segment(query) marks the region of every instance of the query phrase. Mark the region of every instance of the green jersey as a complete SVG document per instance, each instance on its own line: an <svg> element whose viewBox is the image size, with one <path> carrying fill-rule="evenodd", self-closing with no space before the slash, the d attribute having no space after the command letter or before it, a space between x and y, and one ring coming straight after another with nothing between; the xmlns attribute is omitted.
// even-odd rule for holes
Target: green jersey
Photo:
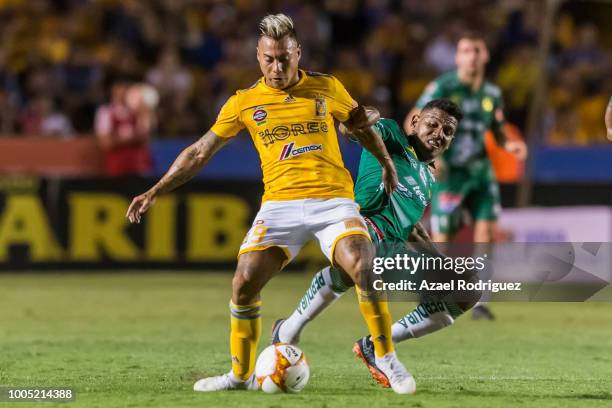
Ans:
<svg viewBox="0 0 612 408"><path fill-rule="evenodd" d="M492 130L496 136L500 136L503 131L502 127L504 120L502 97L500 88L484 80L479 90L473 91L470 86L460 81L456 71L452 71L441 76L430 83L417 101L416 106L421 109L430 101L437 98L448 98L458 105L463 111L464 117L459 124L453 142L444 154L443 158L449 166L476 170L484 168L489 162L484 145L484 137L487 129Z"/></svg>
<svg viewBox="0 0 612 408"><path fill-rule="evenodd" d="M383 140L397 170L399 182L397 189L391 195L387 195L382 184L382 169L376 158L368 151L364 149L361 156L357 180L355 186L355 200L361 206L360 211L362 215L370 219L382 232L385 240L394 241L405 241L416 224L421 219L426 208L430 202L432 189L435 179L427 164L419 161L408 137L395 121L388 119L381 119L373 126Z"/></svg>

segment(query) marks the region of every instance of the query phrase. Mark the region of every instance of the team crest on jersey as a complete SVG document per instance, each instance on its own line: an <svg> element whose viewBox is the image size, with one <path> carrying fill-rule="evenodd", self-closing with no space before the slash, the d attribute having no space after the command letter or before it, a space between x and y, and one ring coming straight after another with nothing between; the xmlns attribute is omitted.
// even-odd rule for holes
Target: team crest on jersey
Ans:
<svg viewBox="0 0 612 408"><path fill-rule="evenodd" d="M482 101L482 107L486 112L490 112L492 111L494 106L493 103L492 99L488 97L485 97Z"/></svg>
<svg viewBox="0 0 612 408"><path fill-rule="evenodd" d="M265 123L265 119L267 118L267 112L264 108L260 107L256 107L253 113L253 119L256 123L257 125L261 125Z"/></svg>
<svg viewBox="0 0 612 408"><path fill-rule="evenodd" d="M316 116L323 117L325 117L327 112L326 102L325 98L321 97L317 97L316 99L315 97L315 112Z"/></svg>
<svg viewBox="0 0 612 408"><path fill-rule="evenodd" d="M309 145L300 147L295 147L295 142L290 142L292 143L285 144L282 149L280 154L279 161L281 161L297 156L314 151L322 151L322 144Z"/></svg>

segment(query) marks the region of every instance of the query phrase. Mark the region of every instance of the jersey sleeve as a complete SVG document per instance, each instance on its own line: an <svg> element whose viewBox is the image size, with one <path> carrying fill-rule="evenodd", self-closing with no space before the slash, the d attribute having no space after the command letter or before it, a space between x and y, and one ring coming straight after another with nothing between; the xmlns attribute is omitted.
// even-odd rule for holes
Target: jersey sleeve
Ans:
<svg viewBox="0 0 612 408"><path fill-rule="evenodd" d="M224 138L230 138L234 136L245 127L240 118L240 112L237 101L237 95L234 95L229 98L220 111L216 121L210 130L218 136Z"/></svg>
<svg viewBox="0 0 612 408"><path fill-rule="evenodd" d="M399 125L393 120L385 118L382 118L374 124L374 128L379 135L385 142L389 141L394 138L395 133L399 132Z"/></svg>
<svg viewBox="0 0 612 408"><path fill-rule="evenodd" d="M421 109L428 103L432 100L438 98L445 97L444 89L442 85L439 81L434 80L427 85L424 91L421 95L417 101L415 105L417 108Z"/></svg>
<svg viewBox="0 0 612 408"><path fill-rule="evenodd" d="M349 118L349 114L353 108L358 106L357 102L352 98L342 83L336 78L332 76L333 84L333 90L331 112L330 112L334 118L341 122L346 122Z"/></svg>

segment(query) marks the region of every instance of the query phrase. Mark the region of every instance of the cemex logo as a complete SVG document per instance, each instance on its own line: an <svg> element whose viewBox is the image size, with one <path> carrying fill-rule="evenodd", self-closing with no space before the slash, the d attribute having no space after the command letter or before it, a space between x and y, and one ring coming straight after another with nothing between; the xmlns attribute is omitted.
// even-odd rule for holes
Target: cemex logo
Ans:
<svg viewBox="0 0 612 408"><path fill-rule="evenodd" d="M294 149L295 142L292 142L284 145L280 154L279 161L282 161L292 157L304 154L309 152L316 151L322 151L322 144L314 145L309 145L301 147L295 147Z"/></svg>

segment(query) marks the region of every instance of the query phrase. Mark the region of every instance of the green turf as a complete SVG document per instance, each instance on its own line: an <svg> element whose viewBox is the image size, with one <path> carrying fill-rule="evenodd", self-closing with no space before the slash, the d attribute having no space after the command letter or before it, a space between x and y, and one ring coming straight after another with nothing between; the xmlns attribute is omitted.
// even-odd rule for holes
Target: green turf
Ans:
<svg viewBox="0 0 612 408"><path fill-rule="evenodd" d="M410 406L415 407L557 407L612 406L612 304L508 303L493 305L499 318L497 322L475 322L463 317L453 327L423 339L405 342L398 347L398 354L417 379L417 395L400 396L377 386L350 352L352 342L365 331L351 292L306 330L302 344L311 364L311 381L300 395L269 395L259 392L194 393L191 388L196 378L228 371L228 304L231 277L227 274L142 274L50 275L0 275L0 385L35 387L70 386L77 390L77 402L57 405L65 407L205 407L213 406L260 407ZM274 279L264 292L264 343L273 319L289 314L309 280L307 275L284 275ZM408 310L410 304L392 304L394 317ZM55 404L1 404L0 406L51 406Z"/></svg>

